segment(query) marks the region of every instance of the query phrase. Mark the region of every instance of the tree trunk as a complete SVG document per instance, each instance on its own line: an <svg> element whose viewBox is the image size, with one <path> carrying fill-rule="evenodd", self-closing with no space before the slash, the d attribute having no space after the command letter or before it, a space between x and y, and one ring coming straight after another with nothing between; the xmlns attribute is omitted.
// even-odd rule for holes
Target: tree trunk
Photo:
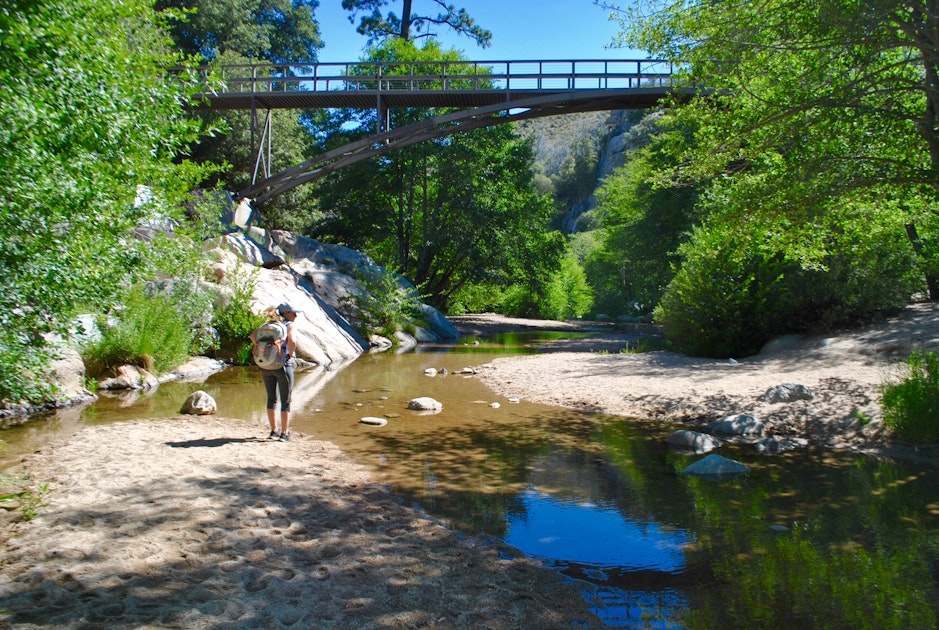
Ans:
<svg viewBox="0 0 939 630"><path fill-rule="evenodd" d="M406 41L410 41L410 29L412 20L411 15L412 0L404 0L401 19L401 29L400 38Z"/></svg>
<svg viewBox="0 0 939 630"><path fill-rule="evenodd" d="M916 254L923 260L927 260L924 254L924 245L918 234L915 224L908 222L905 226L908 237ZM927 284L930 301L939 301L939 280L932 271L927 268L924 272L925 278Z"/></svg>

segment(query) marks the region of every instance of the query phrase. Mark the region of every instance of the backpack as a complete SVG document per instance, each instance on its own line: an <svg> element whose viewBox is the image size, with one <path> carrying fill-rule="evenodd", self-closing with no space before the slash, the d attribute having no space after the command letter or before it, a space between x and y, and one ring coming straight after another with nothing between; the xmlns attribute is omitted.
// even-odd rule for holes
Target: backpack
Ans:
<svg viewBox="0 0 939 630"><path fill-rule="evenodd" d="M287 335L287 326L280 322L268 322L260 327L255 335L256 343L252 354L255 364L262 369L273 370L283 367L288 359L285 343Z"/></svg>

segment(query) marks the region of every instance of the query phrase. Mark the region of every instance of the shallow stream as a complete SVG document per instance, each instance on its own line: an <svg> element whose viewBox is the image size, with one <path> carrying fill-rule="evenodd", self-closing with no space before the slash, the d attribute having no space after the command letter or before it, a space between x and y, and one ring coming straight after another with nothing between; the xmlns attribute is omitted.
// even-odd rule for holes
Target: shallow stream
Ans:
<svg viewBox="0 0 939 630"><path fill-rule="evenodd" d="M751 448L724 445L720 454L751 466L748 476L718 483L701 480L680 472L699 457L671 451L664 441L675 426L505 400L458 371L510 353L527 352L545 335L499 335L478 345L424 346L417 353L365 355L343 368L298 374L294 397L293 432L335 443L391 490L470 535L494 536L583 583L584 598L611 628L782 628L803 627L936 628L939 594L939 469L876 459L855 453L810 449L774 456L761 455ZM102 399L82 409L72 409L1 432L6 464L50 439L86 425L174 415L190 392L201 388L217 399L219 415L257 422L259 435L267 435L263 388L256 368L231 368L200 383L168 383L149 395ZM443 402L443 411L429 416L406 410L407 400L426 395ZM359 423L362 416L387 416L384 428ZM426 368L446 369L448 374L424 375Z"/></svg>

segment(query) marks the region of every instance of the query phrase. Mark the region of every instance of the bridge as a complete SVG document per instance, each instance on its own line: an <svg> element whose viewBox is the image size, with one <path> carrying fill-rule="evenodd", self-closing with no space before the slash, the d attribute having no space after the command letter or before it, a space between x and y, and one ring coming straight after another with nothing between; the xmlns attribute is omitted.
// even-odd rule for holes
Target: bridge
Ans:
<svg viewBox="0 0 939 630"><path fill-rule="evenodd" d="M223 65L206 70L206 85L214 86L196 97L193 108L209 110L251 110L254 136L258 110L267 110L251 185L235 194L236 198L247 197L261 203L304 183L315 180L349 164L413 144L465 130L531 118L582 112L653 107L672 90L672 65L662 60L586 60L322 63L308 66L264 65ZM378 124L375 134L332 150L274 175L270 173L271 109L317 109L322 108L376 109ZM391 130L391 110L399 108L448 108L456 111ZM258 171L263 169L264 179L258 179Z"/></svg>

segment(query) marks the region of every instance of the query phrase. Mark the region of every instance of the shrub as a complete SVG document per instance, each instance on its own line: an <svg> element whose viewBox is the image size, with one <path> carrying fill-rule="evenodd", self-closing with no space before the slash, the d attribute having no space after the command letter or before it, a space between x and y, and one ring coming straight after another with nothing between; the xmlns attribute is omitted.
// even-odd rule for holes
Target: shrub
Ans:
<svg viewBox="0 0 939 630"><path fill-rule="evenodd" d="M881 403L885 424L893 428L897 436L905 440L916 443L932 443L939 442L939 357L936 353L917 350L910 354L905 365L905 375L900 382L888 382L881 386Z"/></svg>
<svg viewBox="0 0 939 630"><path fill-rule="evenodd" d="M753 247L753 243L730 231L696 229L692 243L683 248L686 258L655 311L655 319L662 323L667 337L681 351L691 355L723 358L755 354L772 333L778 320L778 314L787 310L784 277L785 267L780 257Z"/></svg>
<svg viewBox="0 0 939 630"><path fill-rule="evenodd" d="M884 225L882 216L859 212L859 217L829 217L827 224L795 226L782 219L760 220L742 218L736 223L719 223L696 227L690 240L679 248L681 265L657 307L654 315L678 350L692 355L718 357L745 356L758 352L765 342L783 333L818 332L869 322L902 306L922 284L922 278L912 260L912 251L899 225Z"/></svg>
<svg viewBox="0 0 939 630"><path fill-rule="evenodd" d="M42 377L49 365L50 352L40 339L32 339L23 330L5 329L0 335L0 400L15 403L34 403L50 399L54 393L53 385Z"/></svg>
<svg viewBox="0 0 939 630"><path fill-rule="evenodd" d="M420 299L416 292L401 283L397 274L387 272L377 266L371 270L356 269L354 275L363 290L359 293L350 295L341 300L347 310L353 311L352 318L357 320L359 331L366 338L375 332L392 340L394 332L413 322Z"/></svg>
<svg viewBox="0 0 939 630"><path fill-rule="evenodd" d="M552 276L546 287L546 293L541 312L544 317L551 319L565 319L581 317L593 306L593 293L587 282L585 272L574 254L569 254L561 260L560 268Z"/></svg>
<svg viewBox="0 0 939 630"><path fill-rule="evenodd" d="M259 271L256 267L251 273L245 273L239 265L227 278L226 285L231 291L228 300L214 311L212 322L219 336L220 342L235 349L235 359L243 366L251 363L251 343L248 339L249 334L264 323L265 317L252 311L252 298Z"/></svg>
<svg viewBox="0 0 939 630"><path fill-rule="evenodd" d="M104 326L102 340L88 347L83 357L91 375L100 374L109 368L129 364L158 372L180 365L188 359L193 338L191 323L169 293L156 292L149 296L143 284L135 284L123 296L123 304L116 324L110 327Z"/></svg>

